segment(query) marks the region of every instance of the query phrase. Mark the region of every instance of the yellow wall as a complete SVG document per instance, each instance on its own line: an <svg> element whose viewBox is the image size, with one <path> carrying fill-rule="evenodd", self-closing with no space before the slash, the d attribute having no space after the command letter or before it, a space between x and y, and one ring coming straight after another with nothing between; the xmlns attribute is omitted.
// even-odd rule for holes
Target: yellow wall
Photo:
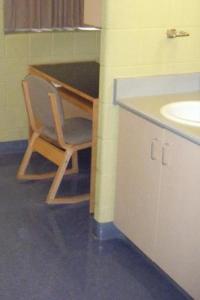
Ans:
<svg viewBox="0 0 200 300"><path fill-rule="evenodd" d="M150 0L103 0L103 25L101 47L101 71L100 114L98 141L97 186L96 196L97 200L95 214L95 218L100 222L108 222L113 220L113 212L115 193L116 156L117 126L118 108L112 105L113 83L113 78L176 73L183 73L200 71L200 0ZM165 33L168 28L175 28L189 32L192 36L185 38L167 39Z"/></svg>
<svg viewBox="0 0 200 300"><path fill-rule="evenodd" d="M0 0L0 141L5 141L23 139L27 137L27 124L21 87L21 80L26 75L28 65L32 64L62 61L89 60L98 60L99 56L99 34L95 32L83 32L47 33L43 33L4 35L3 30L3 0Z"/></svg>

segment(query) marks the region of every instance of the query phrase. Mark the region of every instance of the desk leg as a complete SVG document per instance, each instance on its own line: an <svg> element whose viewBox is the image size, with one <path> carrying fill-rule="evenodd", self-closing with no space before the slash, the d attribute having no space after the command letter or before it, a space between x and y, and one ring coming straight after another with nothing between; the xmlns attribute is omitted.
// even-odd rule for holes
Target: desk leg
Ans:
<svg viewBox="0 0 200 300"><path fill-rule="evenodd" d="M96 173L96 169L97 151L97 136L98 118L98 101L97 101L93 103L93 108L92 119L93 123L92 128L92 146L91 165L91 174L90 193L90 213L94 213L95 201L95 191Z"/></svg>

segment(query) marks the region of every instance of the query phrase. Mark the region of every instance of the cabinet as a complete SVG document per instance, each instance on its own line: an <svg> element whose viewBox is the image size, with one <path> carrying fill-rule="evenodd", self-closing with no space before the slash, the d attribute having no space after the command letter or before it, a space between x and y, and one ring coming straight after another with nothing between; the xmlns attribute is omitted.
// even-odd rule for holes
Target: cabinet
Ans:
<svg viewBox="0 0 200 300"><path fill-rule="evenodd" d="M199 284L200 276L200 191L200 146L199 146L176 135L166 130L165 133L165 142L168 146L167 160L162 169L162 173L160 192L160 198L158 210L158 219L155 254L155 259L158 265L164 270L192 295L196 299L200 299L200 288Z"/></svg>
<svg viewBox="0 0 200 300"><path fill-rule="evenodd" d="M100 28L101 26L101 0L84 0L84 23L85 25L89 25Z"/></svg>
<svg viewBox="0 0 200 300"><path fill-rule="evenodd" d="M156 126L147 122L131 113L121 109L120 116L118 159L118 163L115 214L115 223L126 236L131 240L151 258L153 258L156 226L156 210L158 199L158 188L161 169L159 159L156 159L157 155L160 156L159 152L160 140L154 138L161 136L162 139L163 130ZM152 159L149 158L151 154Z"/></svg>
<svg viewBox="0 0 200 300"><path fill-rule="evenodd" d="M114 222L118 228L148 256L155 262L170 276L196 299L200 299L200 289L199 285L200 271L200 256L199 252L200 246L200 186L199 182L200 176L200 146L197 145L181 137L149 122L121 108L120 115L119 140L115 211Z"/></svg>

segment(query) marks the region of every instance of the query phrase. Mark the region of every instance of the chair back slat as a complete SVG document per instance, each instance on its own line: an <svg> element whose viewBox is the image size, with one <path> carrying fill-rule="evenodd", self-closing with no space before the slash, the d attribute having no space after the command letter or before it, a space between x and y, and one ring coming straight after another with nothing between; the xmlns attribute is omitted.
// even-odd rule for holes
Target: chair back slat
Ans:
<svg viewBox="0 0 200 300"><path fill-rule="evenodd" d="M56 97L59 116L62 126L64 122L64 113L62 103L62 101L57 91L57 90L52 84L45 80L39 77L31 75L27 75L24 80L27 82L30 97L31 105L32 109L35 119L47 129L55 130L55 126L51 108L51 106L48 93L53 93Z"/></svg>

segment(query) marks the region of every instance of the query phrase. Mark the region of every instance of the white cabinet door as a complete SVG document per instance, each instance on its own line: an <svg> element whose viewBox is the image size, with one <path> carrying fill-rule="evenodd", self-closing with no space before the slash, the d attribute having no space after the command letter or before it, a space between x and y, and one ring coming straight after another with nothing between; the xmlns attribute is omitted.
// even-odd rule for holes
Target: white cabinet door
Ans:
<svg viewBox="0 0 200 300"><path fill-rule="evenodd" d="M161 165L161 156L160 152L162 140L163 130L147 121L127 111L120 109L118 156L117 178L116 189L116 200L114 222L118 228L146 254L153 259L156 225L156 218L159 192Z"/></svg>
<svg viewBox="0 0 200 300"><path fill-rule="evenodd" d="M200 146L155 125L125 110L120 109L118 155L117 177L116 190L116 200L114 222L118 228L148 256L181 286L197 300L200 299L200 220Z"/></svg>
<svg viewBox="0 0 200 300"><path fill-rule="evenodd" d="M162 176L158 218L156 244L156 263L164 270L178 283L192 295L196 299L200 299L200 222L200 146L197 145L166 130L165 133L165 141L163 151L164 164L162 168Z"/></svg>
<svg viewBox="0 0 200 300"><path fill-rule="evenodd" d="M86 25L90 25L96 27L101 27L101 0L84 0L84 24Z"/></svg>

